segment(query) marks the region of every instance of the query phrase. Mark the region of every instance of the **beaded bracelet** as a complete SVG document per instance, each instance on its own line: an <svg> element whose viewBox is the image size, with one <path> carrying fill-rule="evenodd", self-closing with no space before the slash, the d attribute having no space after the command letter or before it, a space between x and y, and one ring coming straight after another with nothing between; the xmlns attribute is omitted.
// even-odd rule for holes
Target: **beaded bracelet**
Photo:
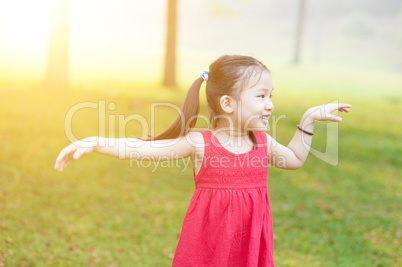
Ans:
<svg viewBox="0 0 402 267"><path fill-rule="evenodd" d="M312 136L313 135L315 134L312 132L307 131L303 129L298 125L297 124L297 128L302 131L302 132Z"/></svg>

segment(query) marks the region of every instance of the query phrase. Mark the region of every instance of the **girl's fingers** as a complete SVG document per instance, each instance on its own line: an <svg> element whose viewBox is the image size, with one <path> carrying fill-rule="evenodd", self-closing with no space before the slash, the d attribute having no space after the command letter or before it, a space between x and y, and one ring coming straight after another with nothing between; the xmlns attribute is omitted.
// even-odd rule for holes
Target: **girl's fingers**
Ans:
<svg viewBox="0 0 402 267"><path fill-rule="evenodd" d="M346 108L344 107L349 108L352 106L350 104L342 103L338 103L338 106L342 108Z"/></svg>
<svg viewBox="0 0 402 267"><path fill-rule="evenodd" d="M61 172L71 161L75 159L75 160L80 158L85 155L92 152L93 147L88 147L88 145L84 146L82 146L82 144L78 142L74 142L68 146L63 149L58 156L54 167L57 170Z"/></svg>
<svg viewBox="0 0 402 267"><path fill-rule="evenodd" d="M344 112L348 112L351 110L349 108L351 107L342 107L338 109L339 111Z"/></svg>
<svg viewBox="0 0 402 267"><path fill-rule="evenodd" d="M339 108L340 111L344 111L349 112L350 110L348 109L352 106L349 104L341 104L341 106Z"/></svg>
<svg viewBox="0 0 402 267"><path fill-rule="evenodd" d="M349 104L341 103L335 104L337 103L330 103L332 104L327 104L329 105L328 107L329 113L330 113L336 110L342 111L343 110L347 110L352 106Z"/></svg>
<svg viewBox="0 0 402 267"><path fill-rule="evenodd" d="M58 156L56 160L55 167L55 169L58 169L62 166L63 162L63 158L64 156L62 152L58 155Z"/></svg>
<svg viewBox="0 0 402 267"><path fill-rule="evenodd" d="M55 169L59 171L60 173L63 169L64 161L60 161L56 163Z"/></svg>
<svg viewBox="0 0 402 267"><path fill-rule="evenodd" d="M61 167L61 171L65 169L71 160L71 158L69 157L67 158L65 158L62 163Z"/></svg>
<svg viewBox="0 0 402 267"><path fill-rule="evenodd" d="M66 164L66 160L67 159L63 158L61 159L56 163L56 167L55 168L59 171L61 172L64 168Z"/></svg>
<svg viewBox="0 0 402 267"><path fill-rule="evenodd" d="M348 109L352 106L350 104L342 103L337 104L333 103L335 104L328 104L328 110L329 112L327 113L326 120L337 122L341 122L342 120L342 118L338 116L330 114L334 111L337 110L338 110L341 112L347 112L351 111Z"/></svg>
<svg viewBox="0 0 402 267"><path fill-rule="evenodd" d="M348 109L352 106L349 104L341 103L335 104L337 103L333 103L329 104L323 105L325 111L329 114L337 110L341 112L347 112L351 111ZM336 117L335 115L330 115L335 117L330 119L330 120L337 121L339 121L338 122L342 120L340 117ZM329 117L328 118L329 120Z"/></svg>
<svg viewBox="0 0 402 267"><path fill-rule="evenodd" d="M63 169L65 169L69 163L69 161L66 161L63 166Z"/></svg>
<svg viewBox="0 0 402 267"><path fill-rule="evenodd" d="M55 170L56 169L61 172L68 164L71 160L76 150L76 147L71 145L66 147L61 151L56 160L55 166Z"/></svg>
<svg viewBox="0 0 402 267"><path fill-rule="evenodd" d="M342 118L334 115L329 115L327 118L327 120L337 122L341 122L342 120Z"/></svg>

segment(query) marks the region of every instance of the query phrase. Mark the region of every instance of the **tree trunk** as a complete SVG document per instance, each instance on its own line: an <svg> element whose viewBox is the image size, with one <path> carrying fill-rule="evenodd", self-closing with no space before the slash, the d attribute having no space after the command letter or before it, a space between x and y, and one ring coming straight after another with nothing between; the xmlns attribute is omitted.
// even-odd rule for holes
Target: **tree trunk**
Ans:
<svg viewBox="0 0 402 267"><path fill-rule="evenodd" d="M69 24L68 0L52 0L52 9L50 31L48 57L47 67L45 75L45 86L54 89L67 89L69 86L69 43L68 45L69 37L69 32L68 22Z"/></svg>
<svg viewBox="0 0 402 267"><path fill-rule="evenodd" d="M300 54L302 38L304 22L305 12L306 0L300 0L298 12L296 29L295 46L293 63L295 64L299 64L300 58Z"/></svg>
<svg viewBox="0 0 402 267"><path fill-rule="evenodd" d="M164 72L163 85L171 87L175 87L176 85L176 29L177 11L176 4L176 0L168 0L167 17L167 32L165 61Z"/></svg>

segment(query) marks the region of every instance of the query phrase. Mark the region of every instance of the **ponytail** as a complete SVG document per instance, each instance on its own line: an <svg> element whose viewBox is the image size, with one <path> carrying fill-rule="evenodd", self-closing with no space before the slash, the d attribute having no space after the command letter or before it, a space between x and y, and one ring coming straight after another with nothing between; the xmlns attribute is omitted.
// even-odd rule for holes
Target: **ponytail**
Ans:
<svg viewBox="0 0 402 267"><path fill-rule="evenodd" d="M148 135L147 141L154 140L173 139L178 137L183 136L190 132L190 129L194 127L197 121L197 116L199 112L200 103L199 102L199 93L201 85L204 80L200 76L191 86L187 94L183 105L181 109L181 112L177 118L170 127L161 134L155 137Z"/></svg>

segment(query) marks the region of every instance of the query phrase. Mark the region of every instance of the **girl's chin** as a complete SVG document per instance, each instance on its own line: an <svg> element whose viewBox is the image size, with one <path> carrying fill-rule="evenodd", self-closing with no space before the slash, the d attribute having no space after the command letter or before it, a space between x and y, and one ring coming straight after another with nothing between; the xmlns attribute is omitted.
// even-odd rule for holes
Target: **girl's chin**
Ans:
<svg viewBox="0 0 402 267"><path fill-rule="evenodd" d="M258 128L256 129L251 130L253 131L262 132L266 132L266 128Z"/></svg>

